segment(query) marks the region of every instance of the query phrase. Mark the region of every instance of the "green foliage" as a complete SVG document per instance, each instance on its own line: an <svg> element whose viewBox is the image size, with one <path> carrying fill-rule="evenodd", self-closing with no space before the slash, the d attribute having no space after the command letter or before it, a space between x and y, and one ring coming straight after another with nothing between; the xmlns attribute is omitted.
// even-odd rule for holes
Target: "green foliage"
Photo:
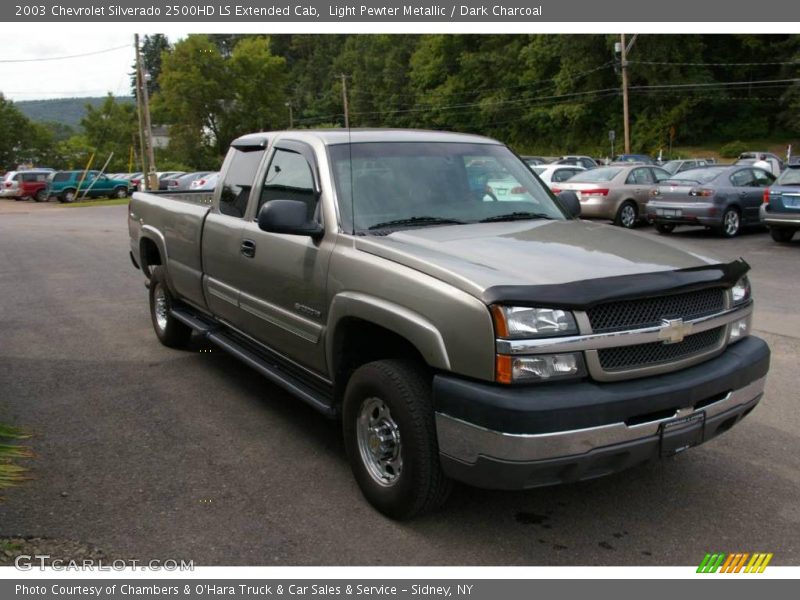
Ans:
<svg viewBox="0 0 800 600"><path fill-rule="evenodd" d="M162 34L154 34L152 35L145 35L140 46L140 54L145 73L149 73L150 77L146 82L148 93L151 96L159 90L159 84L158 79L160 75L162 62L164 53L168 53L171 49L169 42L166 36ZM131 68L131 91L132 97L136 98L136 66L134 62Z"/></svg>
<svg viewBox="0 0 800 600"><path fill-rule="evenodd" d="M7 443L8 440L23 440L29 438L30 434L20 429L16 428L0 423L0 490L5 489L20 484L28 478L26 469L14 463L14 459L27 458L34 457L30 448L16 443ZM0 496L0 503L4 499Z"/></svg>
<svg viewBox="0 0 800 600"><path fill-rule="evenodd" d="M720 148L719 153L722 158L738 158L739 155L744 152L750 150L747 144L738 140L722 145Z"/></svg>
<svg viewBox="0 0 800 600"><path fill-rule="evenodd" d="M80 129L80 122L85 116L87 103L97 107L105 103L105 97L80 97L78 98L65 98L41 100L21 101L15 103L18 109L30 120L42 123L57 123L73 130ZM118 103L134 103L133 97L123 97L114 98Z"/></svg>
<svg viewBox="0 0 800 600"><path fill-rule="evenodd" d="M106 170L110 172L127 170L129 162L130 150L137 140L137 115L133 105L126 103L118 103L110 93L102 105L96 108L88 103L86 107L86 115L81 122L86 143L86 150L96 151L95 168L101 167L107 158L113 153L111 160Z"/></svg>

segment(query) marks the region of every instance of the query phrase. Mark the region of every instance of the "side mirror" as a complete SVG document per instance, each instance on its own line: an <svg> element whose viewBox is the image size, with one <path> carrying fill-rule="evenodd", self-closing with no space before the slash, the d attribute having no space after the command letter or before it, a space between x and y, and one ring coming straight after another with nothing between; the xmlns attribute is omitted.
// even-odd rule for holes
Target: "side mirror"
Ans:
<svg viewBox="0 0 800 600"><path fill-rule="evenodd" d="M556 195L571 216L576 218L580 216L581 212L581 206L577 196L573 191L563 191Z"/></svg>
<svg viewBox="0 0 800 600"><path fill-rule="evenodd" d="M308 236L315 239L322 237L324 230L320 224L307 218L308 206L303 202L295 200L273 200L264 204L258 213L258 224L260 229L267 232Z"/></svg>

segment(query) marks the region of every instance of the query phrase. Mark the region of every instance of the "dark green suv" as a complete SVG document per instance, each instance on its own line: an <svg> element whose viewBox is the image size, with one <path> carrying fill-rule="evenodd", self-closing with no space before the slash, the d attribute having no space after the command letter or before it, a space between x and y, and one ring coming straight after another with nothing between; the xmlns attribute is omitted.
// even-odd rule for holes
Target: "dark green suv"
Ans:
<svg viewBox="0 0 800 600"><path fill-rule="evenodd" d="M55 196L61 202L71 203L78 197L86 196L91 198L106 197L126 198L129 194L129 184L126 180L113 179L96 171L57 171L51 177L48 184L48 196Z"/></svg>

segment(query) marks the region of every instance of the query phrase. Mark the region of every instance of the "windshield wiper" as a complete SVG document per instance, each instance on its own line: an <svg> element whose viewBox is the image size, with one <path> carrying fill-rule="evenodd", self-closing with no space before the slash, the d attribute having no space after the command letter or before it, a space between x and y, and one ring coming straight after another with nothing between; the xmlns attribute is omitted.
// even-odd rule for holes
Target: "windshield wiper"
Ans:
<svg viewBox="0 0 800 600"><path fill-rule="evenodd" d="M428 216L417 216L408 218L398 219L379 223L368 227L368 230L372 230L388 228L399 226L404 226L408 225L415 226L421 226L447 224L464 224L464 221L461 221L453 219Z"/></svg>
<svg viewBox="0 0 800 600"><path fill-rule="evenodd" d="M490 222L511 221L534 219L544 219L551 220L554 218L546 213L526 212L520 212L519 211L498 215L486 218L478 221L484 223Z"/></svg>

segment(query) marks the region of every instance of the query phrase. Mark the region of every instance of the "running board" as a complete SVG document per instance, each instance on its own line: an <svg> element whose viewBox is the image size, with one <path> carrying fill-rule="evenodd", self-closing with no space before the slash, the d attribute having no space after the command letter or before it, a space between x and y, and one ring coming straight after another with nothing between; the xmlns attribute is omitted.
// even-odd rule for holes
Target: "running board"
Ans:
<svg viewBox="0 0 800 600"><path fill-rule="evenodd" d="M211 342L257 371L272 382L308 404L323 414L332 418L336 416L337 412L334 406L332 389L327 392L308 385L279 365L276 359L271 360L266 351L261 353L252 343L245 344L239 341L235 335L229 332L220 324L184 308L173 308L170 313L178 320L199 333Z"/></svg>
<svg viewBox="0 0 800 600"><path fill-rule="evenodd" d="M305 402L328 417L336 417L336 410L332 405L331 399L316 391L285 372L275 365L268 362L256 353L240 345L224 332L212 331L206 334L207 339L254 369L274 383Z"/></svg>

